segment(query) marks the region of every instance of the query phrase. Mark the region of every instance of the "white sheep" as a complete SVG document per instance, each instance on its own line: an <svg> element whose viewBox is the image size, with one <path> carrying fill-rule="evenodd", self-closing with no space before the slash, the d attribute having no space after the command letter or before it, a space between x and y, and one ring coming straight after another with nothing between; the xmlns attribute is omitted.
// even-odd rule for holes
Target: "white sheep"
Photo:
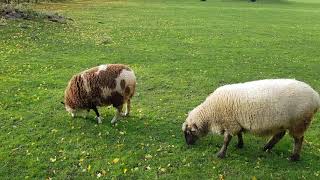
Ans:
<svg viewBox="0 0 320 180"><path fill-rule="evenodd" d="M112 105L117 108L117 112L113 119L112 119L111 123L115 123L121 115L125 116L129 114L130 110L130 105L131 99L135 92L136 80L135 74L128 66L120 64L107 64L91 68L73 76L69 82L65 92L64 104L66 109L73 117L81 110L87 110L88 113L92 108L95 112L97 117L98 123L102 123L101 118L98 111L97 106L105 106ZM124 113L122 113L122 109L124 104L126 109Z"/></svg>
<svg viewBox="0 0 320 180"><path fill-rule="evenodd" d="M309 125L314 115L318 110L320 106L320 101L319 94L315 91L306 83L291 79L269 79L243 83L227 85L220 87L207 97L205 101L190 112L186 120L182 126L187 144L194 144L198 138L205 135L209 132L224 135L224 143L217 156L224 159L227 148L232 136L238 135L238 147L242 148L243 144L242 133L247 131L259 136L274 135L264 147L265 151L271 150L276 143L284 136L287 130L294 139L294 146L293 153L289 159L293 161L300 159L300 153L305 132Z"/></svg>

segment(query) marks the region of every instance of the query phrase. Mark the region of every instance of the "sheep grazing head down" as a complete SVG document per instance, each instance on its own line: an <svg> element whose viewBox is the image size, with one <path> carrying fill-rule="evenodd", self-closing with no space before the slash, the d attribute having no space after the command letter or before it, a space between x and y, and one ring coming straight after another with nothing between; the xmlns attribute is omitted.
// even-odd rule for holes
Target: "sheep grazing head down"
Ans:
<svg viewBox="0 0 320 180"><path fill-rule="evenodd" d="M62 102L61 102L64 106L67 112L70 113L71 116L74 117L78 114L79 110L71 108L70 106L64 104L66 103Z"/></svg>
<svg viewBox="0 0 320 180"><path fill-rule="evenodd" d="M190 145L194 145L198 139L208 134L208 124L207 122L202 120L201 116L199 116L198 108L195 108L195 109L188 113L188 116L182 126L182 130L184 133L185 139L187 144Z"/></svg>
<svg viewBox="0 0 320 180"><path fill-rule="evenodd" d="M199 138L199 131L198 127L194 124L188 125L186 121L185 123L183 123L182 129L184 133L186 142L189 145L194 145L195 143Z"/></svg>
<svg viewBox="0 0 320 180"><path fill-rule="evenodd" d="M66 111L70 113L72 117L78 116L79 114L83 114L85 118L91 109L95 112L98 123L102 123L102 118L99 113L98 107L109 106L111 105L117 109L117 111L114 117L111 121L113 125L121 116L126 116L130 113L131 103L131 99L134 95L136 83L136 78L133 71L126 65L120 64L105 64L98 66L94 67L81 72L75 75L71 78L65 91L64 102L61 103L64 104ZM123 108L126 110L123 112Z"/></svg>

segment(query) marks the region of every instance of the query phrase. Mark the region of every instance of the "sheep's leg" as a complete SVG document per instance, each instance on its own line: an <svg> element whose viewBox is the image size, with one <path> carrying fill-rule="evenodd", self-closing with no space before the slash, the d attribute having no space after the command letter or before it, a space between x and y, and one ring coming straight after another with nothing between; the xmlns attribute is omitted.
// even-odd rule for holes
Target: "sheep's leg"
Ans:
<svg viewBox="0 0 320 180"><path fill-rule="evenodd" d="M244 143L243 142L242 132L240 132L236 135L238 136L238 141L237 148L243 148Z"/></svg>
<svg viewBox="0 0 320 180"><path fill-rule="evenodd" d="M285 135L286 131L282 131L278 133L273 136L264 147L263 150L266 151L271 150L274 146L274 145L280 141L283 137Z"/></svg>
<svg viewBox="0 0 320 180"><path fill-rule="evenodd" d="M130 114L131 106L131 101L129 98L126 105L126 109L124 113L123 112L124 116L128 116Z"/></svg>
<svg viewBox="0 0 320 180"><path fill-rule="evenodd" d="M294 138L294 146L292 155L289 158L289 160L294 161L296 161L300 159L300 154L304 137L304 133L309 126L311 121L314 114L315 113L308 113L304 115L304 120L300 121L300 123L290 129L289 130L290 135Z"/></svg>
<svg viewBox="0 0 320 180"><path fill-rule="evenodd" d="M116 123L119 118L120 118L122 113L123 105L117 107L117 111L115 115L111 121L112 124Z"/></svg>
<svg viewBox="0 0 320 180"><path fill-rule="evenodd" d="M99 113L97 107L94 107L92 108L96 114L96 118L98 122L98 124L101 124L102 122L102 118L101 118Z"/></svg>
<svg viewBox="0 0 320 180"><path fill-rule="evenodd" d="M130 112L131 104L130 100L129 98L125 106L125 112L122 112L121 115L124 116L128 116Z"/></svg>
<svg viewBox="0 0 320 180"><path fill-rule="evenodd" d="M224 137L224 143L222 147L218 153L217 152L217 157L222 158L224 158L226 154L227 148L229 144L230 140L231 142L232 137L231 135L225 132Z"/></svg>
<svg viewBox="0 0 320 180"><path fill-rule="evenodd" d="M127 107L127 102L124 107L125 109L125 111L123 112L121 112L121 116L126 116L127 114L127 110L128 112Z"/></svg>
<svg viewBox="0 0 320 180"><path fill-rule="evenodd" d="M131 110L131 99L128 99L127 104L127 115L129 115Z"/></svg>
<svg viewBox="0 0 320 180"><path fill-rule="evenodd" d="M302 137L298 138L299 137L294 137L294 143L293 154L288 158L292 161L296 161L300 159L300 154L301 150L304 137L303 135Z"/></svg>

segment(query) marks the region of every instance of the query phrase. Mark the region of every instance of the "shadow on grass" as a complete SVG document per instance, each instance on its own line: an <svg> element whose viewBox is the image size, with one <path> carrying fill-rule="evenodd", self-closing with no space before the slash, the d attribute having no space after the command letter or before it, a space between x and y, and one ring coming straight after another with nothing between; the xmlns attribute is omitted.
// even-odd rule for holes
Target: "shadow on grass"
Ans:
<svg viewBox="0 0 320 180"><path fill-rule="evenodd" d="M234 2L232 3L239 2L246 2L254 4L264 4L277 5L275 4L284 5L299 5L297 6L303 5L305 7L309 7L320 6L320 3L308 2L301 2L286 0L255 0L255 2L253 2L250 0L222 0L222 2Z"/></svg>
<svg viewBox="0 0 320 180"><path fill-rule="evenodd" d="M244 147L240 149L236 147L237 141L236 137L233 138L228 148L226 157L223 159L218 158L216 155L220 149L223 143L223 136L214 136L202 139L196 143L196 145L185 148L188 151L197 151L202 152L210 150L209 158L223 162L232 164L233 161L240 161L244 163L248 163L252 166L256 165L258 161L261 167L263 166L269 168L274 169L286 167L288 171L298 171L306 167L310 168L313 167L314 162L320 162L320 156L315 153L319 150L312 147L305 142L304 143L302 148L300 160L293 162L288 159L292 152L293 144L291 137L286 137L281 141L270 151L266 152L261 149L265 144L267 142L265 138L255 137L248 135L245 138Z"/></svg>
<svg viewBox="0 0 320 180"><path fill-rule="evenodd" d="M224 2L245 2L252 3L267 4L293 4L297 2L291 2L287 0L255 0L255 2L253 2L250 0L221 0Z"/></svg>
<svg viewBox="0 0 320 180"><path fill-rule="evenodd" d="M277 5L275 4L284 5L305 5L303 6L310 5L320 5L320 4L318 4L310 2L299 2L287 0L256 0L256 4L258 1L258 3L263 4L268 4Z"/></svg>

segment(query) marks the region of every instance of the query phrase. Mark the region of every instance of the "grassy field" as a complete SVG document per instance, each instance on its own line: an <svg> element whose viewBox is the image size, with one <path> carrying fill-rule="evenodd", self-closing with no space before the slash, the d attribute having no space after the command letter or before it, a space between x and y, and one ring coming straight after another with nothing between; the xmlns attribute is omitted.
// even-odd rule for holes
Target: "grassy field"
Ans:
<svg viewBox="0 0 320 180"><path fill-rule="evenodd" d="M249 134L244 135L245 147L240 150L235 148L236 142L234 138L227 153L226 159L220 160L215 155L221 146L223 138L219 136L208 136L202 139L194 147L187 147L181 128L187 112L203 101L206 96L220 85L267 78L295 78L308 83L320 92L320 2L316 0L259 0L255 3L250 3L245 0L210 0L203 2L196 0L158 0L146 1L140 0L120 1L96 0L90 1L76 0L71 2L52 4L41 4L34 7L41 10L59 12L74 19L74 23L62 24L47 22L21 21L7 21L6 25L0 27L0 179L50 179L96 178L165 179L183 179L187 178L200 179L320 179L320 114L316 116L306 135L301 161L293 163L285 159L291 154L292 140L288 135L269 153L260 151L268 138L255 137ZM100 108L101 113L104 118L103 124L96 125L93 111L87 119L80 118L72 119L60 103L63 99L63 93L68 81L74 73L104 63L128 63L134 70L138 79L137 93L132 102L133 106L131 116L120 121L115 127L111 126L110 121L114 114L114 108Z"/></svg>

